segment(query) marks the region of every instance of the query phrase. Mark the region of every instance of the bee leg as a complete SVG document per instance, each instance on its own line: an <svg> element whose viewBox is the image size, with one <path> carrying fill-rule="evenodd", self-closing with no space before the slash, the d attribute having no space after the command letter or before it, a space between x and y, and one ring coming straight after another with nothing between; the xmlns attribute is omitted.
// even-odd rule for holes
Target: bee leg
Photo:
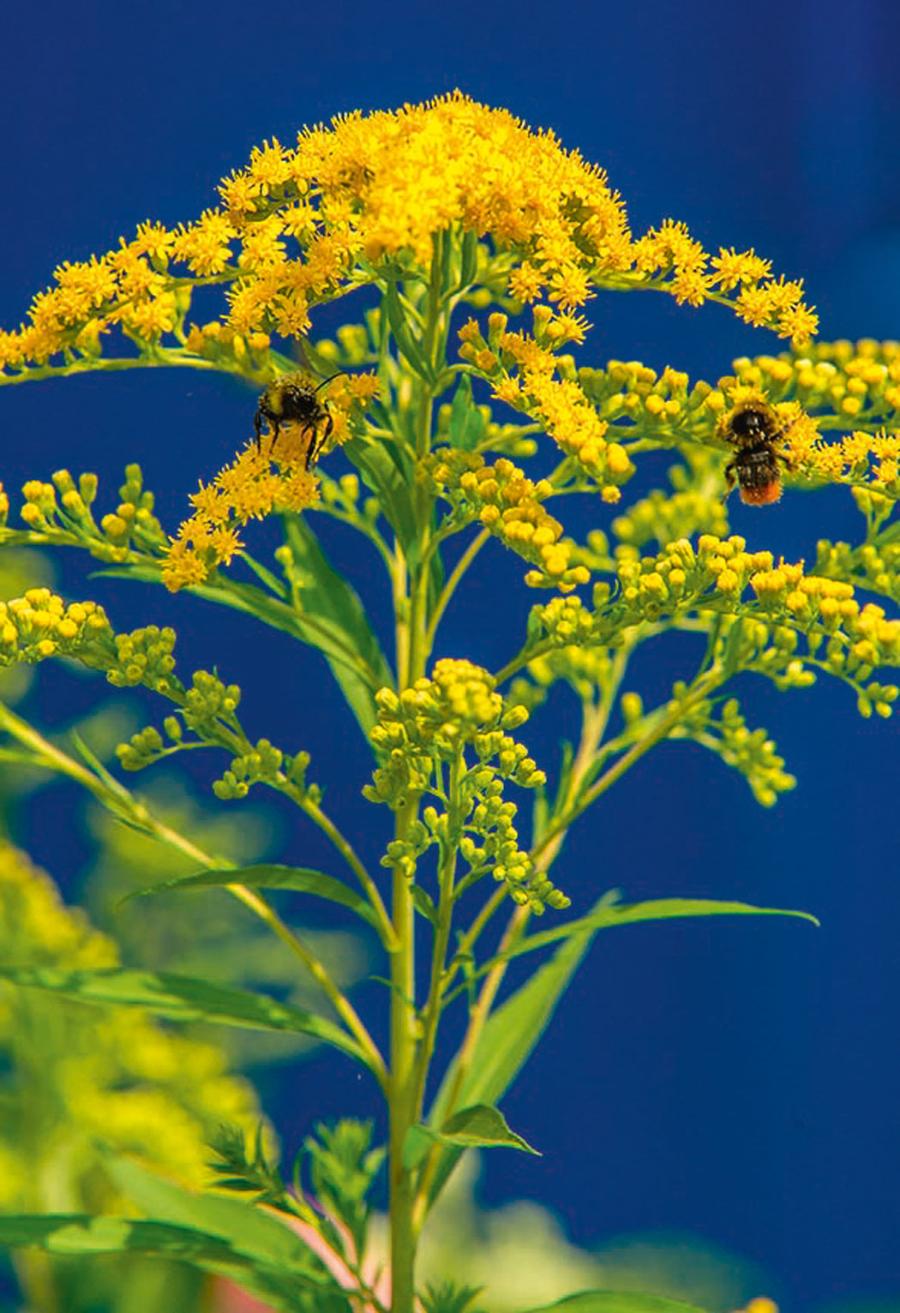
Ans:
<svg viewBox="0 0 900 1313"><path fill-rule="evenodd" d="M262 416L261 412L257 410L254 417L254 423L256 447L258 452L261 450Z"/></svg>
<svg viewBox="0 0 900 1313"><path fill-rule="evenodd" d="M736 465L736 461L730 461L726 466L724 472L725 481L726 485L726 489L723 500L727 498L733 490L736 485L736 474L735 476Z"/></svg>
<svg viewBox="0 0 900 1313"><path fill-rule="evenodd" d="M270 449L269 454L271 455L272 452L280 434L280 424L277 418L271 421L272 436L270 444Z"/></svg>
<svg viewBox="0 0 900 1313"><path fill-rule="evenodd" d="M306 455L305 467L307 471L315 464L322 449L333 431L334 425L331 415L326 415L324 427L321 436L314 427Z"/></svg>
<svg viewBox="0 0 900 1313"><path fill-rule="evenodd" d="M313 463L315 458L316 444L316 429L314 423L307 423L300 430L299 434L301 441L306 438L307 442L304 461L304 469L308 471Z"/></svg>

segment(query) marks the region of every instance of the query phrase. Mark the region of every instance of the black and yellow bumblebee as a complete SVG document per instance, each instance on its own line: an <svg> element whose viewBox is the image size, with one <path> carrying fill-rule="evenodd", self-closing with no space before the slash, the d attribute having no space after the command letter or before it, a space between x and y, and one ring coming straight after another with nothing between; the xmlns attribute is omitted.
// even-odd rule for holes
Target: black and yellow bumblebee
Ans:
<svg viewBox="0 0 900 1313"><path fill-rule="evenodd" d="M776 445L784 436L787 430L772 407L763 400L749 400L735 406L721 418L717 427L718 436L735 448L735 456L725 467L726 495L738 484L741 500L747 504L759 506L771 504L779 500L782 492L781 465L790 466L787 457L776 449Z"/></svg>
<svg viewBox="0 0 900 1313"><path fill-rule="evenodd" d="M276 445L282 425L299 424L300 437L308 439L304 466L308 470L313 467L333 430L334 424L326 402L319 399L318 393L343 371L330 376L316 385L309 374L299 371L284 375L271 383L261 395L254 418L257 450L261 444L263 422L267 423L272 434L271 449Z"/></svg>

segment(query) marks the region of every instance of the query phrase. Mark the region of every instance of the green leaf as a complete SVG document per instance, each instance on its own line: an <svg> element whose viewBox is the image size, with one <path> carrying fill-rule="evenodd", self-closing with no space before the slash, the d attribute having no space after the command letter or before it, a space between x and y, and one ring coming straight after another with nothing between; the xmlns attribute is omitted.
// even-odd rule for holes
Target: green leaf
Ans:
<svg viewBox="0 0 900 1313"><path fill-rule="evenodd" d="M383 512L408 556L418 536L411 498L413 469L394 443L381 443L358 437L343 444L342 449L360 473L365 484L375 495Z"/></svg>
<svg viewBox="0 0 900 1313"><path fill-rule="evenodd" d="M403 1166L410 1171L416 1168L434 1144L450 1145L460 1149L520 1149L524 1153L532 1153L540 1158L540 1154L508 1126L502 1112L484 1103L476 1103L473 1107L460 1109L438 1130L419 1123L410 1128L403 1143Z"/></svg>
<svg viewBox="0 0 900 1313"><path fill-rule="evenodd" d="M506 1147L515 1148L540 1157L538 1152L516 1133L511 1130L499 1109L489 1105L479 1104L461 1110L455 1114L441 1127L440 1134L441 1138L451 1143L469 1147Z"/></svg>
<svg viewBox="0 0 900 1313"><path fill-rule="evenodd" d="M596 932L588 929L571 935L556 953L489 1017L483 1029L456 1101L466 1106L479 1103L496 1103L509 1087L530 1055L551 1018L560 999L586 952ZM440 1125L448 1118L450 1094L456 1083L458 1064L454 1059L447 1071L430 1113L429 1120L434 1125ZM436 1200L463 1151L457 1146L444 1146L429 1196L429 1205ZM595 912L601 911L610 897L605 894L595 906Z"/></svg>
<svg viewBox="0 0 900 1313"><path fill-rule="evenodd" d="M365 899L340 880L313 869L276 864L260 864L237 868L213 868L170 880L132 892L122 902L137 898L166 892L210 888L222 888L238 883L250 888L273 890L285 890L310 894L346 907L376 928L379 924L376 914Z"/></svg>
<svg viewBox="0 0 900 1313"><path fill-rule="evenodd" d="M760 907L739 902L701 899L667 898L632 904L609 904L586 916L541 933L527 937L508 951L483 963L477 974L482 975L498 962L508 960L586 931L592 931L641 922L719 916L774 916L803 919L818 927L820 923L812 914L799 910Z"/></svg>
<svg viewBox="0 0 900 1313"><path fill-rule="evenodd" d="M478 236L476 232L470 230L465 233L462 244L462 254L460 278L460 290L464 289L473 283L477 272L478 254Z"/></svg>
<svg viewBox="0 0 900 1313"><path fill-rule="evenodd" d="M657 1295L631 1291L612 1291L596 1290L576 1293L553 1303L528 1310L527 1313L550 1313L557 1310L561 1313L703 1313L698 1307L689 1303Z"/></svg>
<svg viewBox="0 0 900 1313"><path fill-rule="evenodd" d="M420 1163L434 1142L459 1148L492 1147L512 1148L538 1156L541 1155L519 1135L511 1130L499 1109L490 1105L478 1104L463 1109L453 1115L438 1130L421 1124L413 1125L407 1133L403 1148L403 1165L411 1170Z"/></svg>
<svg viewBox="0 0 900 1313"><path fill-rule="evenodd" d="M454 395L451 407L449 430L450 441L454 447L470 451L475 449L483 438L485 433L485 421L474 401L471 380L468 374L463 374Z"/></svg>
<svg viewBox="0 0 900 1313"><path fill-rule="evenodd" d="M393 677L356 592L330 565L308 523L300 515L285 516L287 542L295 564L308 579L300 594L302 609L297 618L298 628L305 640L323 652L348 702L363 730L367 733L375 723L376 711L373 694L376 688L393 685ZM372 676L372 684L362 678L356 667L347 663L344 652L347 647L357 654ZM329 630L335 632L341 640L337 651L324 640Z"/></svg>
<svg viewBox="0 0 900 1313"><path fill-rule="evenodd" d="M390 328L399 349L415 372L429 384L433 379L433 371L422 350L412 333L400 299L398 284L394 281L389 281L386 285L383 300Z"/></svg>
<svg viewBox="0 0 900 1313"><path fill-rule="evenodd" d="M138 1007L156 1016L183 1021L202 1021L245 1028L308 1034L339 1049L367 1065L368 1061L356 1042L335 1024L310 1012L263 995L216 985L200 980L173 974L114 968L101 970L68 972L46 968L0 969L0 979L20 986L44 989L84 1003Z"/></svg>
<svg viewBox="0 0 900 1313"><path fill-rule="evenodd" d="M410 890L413 904L416 911L433 925L437 924L438 917L436 904L425 888L417 884L413 883Z"/></svg>
<svg viewBox="0 0 900 1313"><path fill-rule="evenodd" d="M338 625L322 617L300 614L291 606L254 585L223 575L213 575L208 583L187 588L191 594L249 615L274 628L321 650L328 659L354 675L366 687L375 690L381 686L379 672L369 668ZM92 572L90 577L119 578L133 581L159 584L161 580L161 567L137 564L111 567Z"/></svg>
<svg viewBox="0 0 900 1313"><path fill-rule="evenodd" d="M819 924L811 914L756 907L741 903L694 899L663 899L628 905L616 904L617 893L603 895L589 915L531 937L505 954L480 967L480 973L497 962L562 940L562 944L553 957L487 1019L457 1099L458 1103L495 1102L500 1099L530 1056L596 933L603 928L645 921L719 915L783 915L799 917ZM455 1084L457 1067L455 1060L448 1069L430 1114L431 1124L439 1124L446 1116L450 1093ZM460 1150L446 1147L441 1156L428 1202L435 1201L458 1160Z"/></svg>
<svg viewBox="0 0 900 1313"><path fill-rule="evenodd" d="M132 1159L104 1154L104 1166L121 1192L154 1220L198 1230L226 1241L256 1261L280 1269L307 1273L315 1278L321 1275L320 1265L298 1235L269 1211L232 1198L190 1191L147 1170Z"/></svg>
<svg viewBox="0 0 900 1313"><path fill-rule="evenodd" d="M288 1273L264 1265L247 1252L239 1238L233 1242L190 1228L153 1220L138 1220L118 1217L66 1214L62 1215L17 1215L0 1217L0 1246L38 1248L50 1254L70 1256L138 1252L186 1262L212 1273L227 1276L283 1313L297 1313L302 1306L297 1296L297 1286L312 1287L323 1294L339 1294L339 1288L330 1278L293 1270Z"/></svg>

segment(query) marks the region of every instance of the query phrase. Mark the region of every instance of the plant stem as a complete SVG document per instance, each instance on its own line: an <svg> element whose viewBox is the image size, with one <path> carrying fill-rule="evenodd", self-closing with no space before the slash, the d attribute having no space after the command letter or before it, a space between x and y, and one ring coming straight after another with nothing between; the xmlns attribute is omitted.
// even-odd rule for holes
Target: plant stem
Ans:
<svg viewBox="0 0 900 1313"><path fill-rule="evenodd" d="M702 701L724 678L723 672L715 665L699 679L688 696L677 701L672 710L662 715L644 739L637 743L621 757L589 788L566 810L557 817L533 848L530 855L536 861L571 824L580 815L654 746L668 735L669 731L683 719L685 710L698 701Z"/></svg>
<svg viewBox="0 0 900 1313"><path fill-rule="evenodd" d="M438 874L439 898L433 948L429 992L423 1014L421 1045L416 1083L415 1114L417 1120L421 1118L429 1067L433 1056L446 981L445 965L450 938L454 905L454 884L459 836L456 827L458 823L458 799L462 761L458 758L451 766L448 787L447 831L443 855Z"/></svg>
<svg viewBox="0 0 900 1313"><path fill-rule="evenodd" d="M392 956L391 1029L391 1069L389 1089L389 1165L392 1303L393 1313L413 1313L415 1292L414 1273L415 1243L412 1221L412 1177L403 1165L403 1151L407 1133L415 1118L416 1062L418 1024L412 1000L415 996L414 912L409 879L402 870L395 869L393 880L393 927L398 949ZM418 798L413 798L397 816L396 835L404 838L418 811Z"/></svg>
<svg viewBox="0 0 900 1313"><path fill-rule="evenodd" d="M488 972L470 1016L468 1026L456 1059L456 1071L449 1093L445 1111L447 1117L452 1115L464 1091L465 1084L478 1043L504 977L508 963L502 959ZM440 1149L436 1146L429 1155L422 1172L415 1200L413 1220L416 1234L420 1233L428 1211L430 1190L440 1162ZM527 906L518 906L512 915L498 949L498 954L506 953L518 939L527 923L530 910Z"/></svg>
<svg viewBox="0 0 900 1313"><path fill-rule="evenodd" d="M484 528L472 541L460 557L443 588L431 616L425 639L426 652L431 652L437 628L455 591L475 557L491 536L489 531Z"/></svg>

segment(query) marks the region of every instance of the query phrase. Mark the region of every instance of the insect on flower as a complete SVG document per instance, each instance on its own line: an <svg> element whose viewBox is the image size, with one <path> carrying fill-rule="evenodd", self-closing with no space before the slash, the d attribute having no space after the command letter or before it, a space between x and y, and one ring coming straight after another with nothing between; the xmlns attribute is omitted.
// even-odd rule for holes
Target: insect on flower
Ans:
<svg viewBox="0 0 900 1313"><path fill-rule="evenodd" d="M736 449L735 457L724 468L728 495L737 482L742 502L752 505L769 505L779 500L782 492L780 464L788 465L787 458L774 448L786 431L772 407L763 401L752 400L738 404L721 419L717 435Z"/></svg>
<svg viewBox="0 0 900 1313"><path fill-rule="evenodd" d="M319 391L344 371L340 371L316 385L308 374L301 372L288 374L270 383L260 398L254 419L257 448L260 448L263 421L267 422L272 433L272 448L278 439L281 426L287 424L299 424L301 438L308 437L304 468L310 470L335 427L326 403L318 398Z"/></svg>

